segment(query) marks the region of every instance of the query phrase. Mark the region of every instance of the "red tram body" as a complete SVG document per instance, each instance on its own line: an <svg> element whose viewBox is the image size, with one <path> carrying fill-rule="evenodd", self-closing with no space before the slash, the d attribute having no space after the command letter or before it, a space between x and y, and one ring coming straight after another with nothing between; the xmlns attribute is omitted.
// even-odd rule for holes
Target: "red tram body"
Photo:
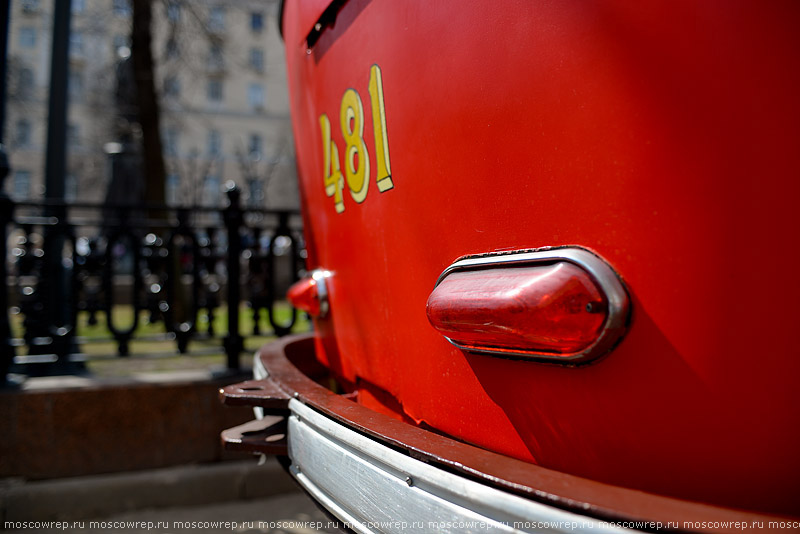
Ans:
<svg viewBox="0 0 800 534"><path fill-rule="evenodd" d="M293 302L314 314L314 358L337 383L337 409L273 378L275 389L377 443L474 482L595 520L658 520L677 530L726 530L728 519L798 526L800 486L800 353L796 335L800 309L796 210L800 196L800 9L796 2L474 1L288 0L282 18L309 266L316 274L293 288ZM363 511L357 531L371 531L365 506L322 502L347 521ZM448 457L447 442L477 455ZM301 452L289 422L288 455ZM425 435L438 443L436 452L426 453ZM426 485L407 478L409 489L423 491ZM373 422L395 431L374 431Z"/></svg>

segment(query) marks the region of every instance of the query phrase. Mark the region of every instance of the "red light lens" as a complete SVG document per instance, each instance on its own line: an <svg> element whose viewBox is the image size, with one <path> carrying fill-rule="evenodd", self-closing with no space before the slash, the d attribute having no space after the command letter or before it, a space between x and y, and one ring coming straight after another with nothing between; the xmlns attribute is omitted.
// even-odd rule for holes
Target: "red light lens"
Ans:
<svg viewBox="0 0 800 534"><path fill-rule="evenodd" d="M293 284L287 292L287 298L292 305L299 310L304 311L314 317L319 316L321 311L321 300L319 294L317 282L313 277L306 277Z"/></svg>
<svg viewBox="0 0 800 534"><path fill-rule="evenodd" d="M542 354L564 358L586 350L600 337L608 316L608 301L603 292L585 270L573 263L559 261L555 263L458 270L449 273L442 279L428 299L427 314L432 327L463 349L522 355Z"/></svg>

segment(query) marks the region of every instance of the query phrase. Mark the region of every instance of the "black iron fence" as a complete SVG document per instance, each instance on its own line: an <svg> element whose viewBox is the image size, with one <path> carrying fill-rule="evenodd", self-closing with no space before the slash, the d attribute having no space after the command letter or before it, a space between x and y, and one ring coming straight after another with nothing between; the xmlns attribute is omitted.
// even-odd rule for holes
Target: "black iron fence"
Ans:
<svg viewBox="0 0 800 534"><path fill-rule="evenodd" d="M226 207L188 207L116 205L78 202L16 202L3 195L0 220L6 238L2 240L2 304L5 312L0 321L2 349L0 380L9 373L70 372L86 358L82 347L95 340L79 336L78 323L95 326L113 338L118 356L129 355L132 340L157 337L173 343L178 352L187 353L193 340L219 339L226 356L228 369L237 371L245 340L241 312L250 313L248 335L288 335L297 325L298 313L282 302L287 287L301 275L305 257L299 212L242 208L238 188L229 186ZM160 333L155 333L154 325L160 325Z"/></svg>

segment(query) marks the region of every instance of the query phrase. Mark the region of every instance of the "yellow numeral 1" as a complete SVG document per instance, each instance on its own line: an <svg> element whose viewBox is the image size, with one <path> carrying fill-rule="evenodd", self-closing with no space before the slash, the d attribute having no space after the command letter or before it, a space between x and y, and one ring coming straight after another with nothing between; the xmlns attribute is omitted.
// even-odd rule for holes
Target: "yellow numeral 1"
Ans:
<svg viewBox="0 0 800 534"><path fill-rule="evenodd" d="M342 191L344 184L344 180L340 169L338 148L335 143L331 138L331 129L330 122L326 114L320 115L320 123L322 134L324 158L324 183L327 196L334 196L336 213L340 213L344 211L344 205L342 195Z"/></svg>
<svg viewBox="0 0 800 534"><path fill-rule="evenodd" d="M371 99L377 168L376 179L376 185L381 193L394 187L391 177L391 169L388 142L381 70L377 63L371 67L368 87Z"/></svg>

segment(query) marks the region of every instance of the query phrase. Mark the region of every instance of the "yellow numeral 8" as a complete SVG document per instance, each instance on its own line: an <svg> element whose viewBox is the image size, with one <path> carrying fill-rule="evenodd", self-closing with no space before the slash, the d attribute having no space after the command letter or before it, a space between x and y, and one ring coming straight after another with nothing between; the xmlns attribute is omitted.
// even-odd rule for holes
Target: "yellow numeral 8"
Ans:
<svg viewBox="0 0 800 534"><path fill-rule="evenodd" d="M343 136L346 142L345 153L345 176L353 199L358 203L362 203L365 199L368 191L369 179L369 155L363 138L364 126L364 118L363 107L360 97L354 89L349 89L343 94L340 111L340 121Z"/></svg>

